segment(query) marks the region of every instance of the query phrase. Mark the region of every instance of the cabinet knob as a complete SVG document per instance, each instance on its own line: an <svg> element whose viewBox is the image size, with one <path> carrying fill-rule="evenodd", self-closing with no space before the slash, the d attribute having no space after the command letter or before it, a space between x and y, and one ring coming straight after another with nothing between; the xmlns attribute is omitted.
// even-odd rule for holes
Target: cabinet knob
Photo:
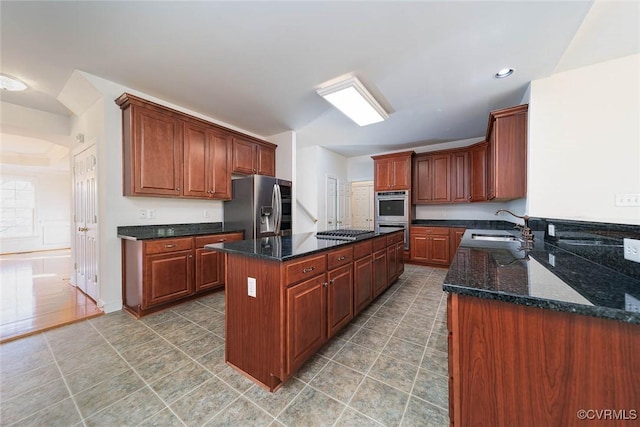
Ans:
<svg viewBox="0 0 640 427"><path fill-rule="evenodd" d="M192 259L193 257L193 255L189 255L188 258Z"/></svg>
<svg viewBox="0 0 640 427"><path fill-rule="evenodd" d="M331 279L329 282L329 284L334 284L335 280L336 279Z"/></svg>
<svg viewBox="0 0 640 427"><path fill-rule="evenodd" d="M327 282L323 282L322 285L323 287L327 287L328 283L327 285Z"/></svg>
<svg viewBox="0 0 640 427"><path fill-rule="evenodd" d="M182 188L178 187L177 186L176 191L180 191L181 189Z"/></svg>
<svg viewBox="0 0 640 427"><path fill-rule="evenodd" d="M346 259L346 256L340 256L338 259L338 261L341 261Z"/></svg>
<svg viewBox="0 0 640 427"><path fill-rule="evenodd" d="M302 271L303 273L307 273L312 271L316 268L313 266L312 267L306 268L305 267Z"/></svg>

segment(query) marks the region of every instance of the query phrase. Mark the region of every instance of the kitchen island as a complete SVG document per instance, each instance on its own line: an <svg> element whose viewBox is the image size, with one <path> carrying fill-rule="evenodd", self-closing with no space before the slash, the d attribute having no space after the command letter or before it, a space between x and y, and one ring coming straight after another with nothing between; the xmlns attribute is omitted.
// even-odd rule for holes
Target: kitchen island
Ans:
<svg viewBox="0 0 640 427"><path fill-rule="evenodd" d="M289 378L334 335L397 279L403 272L404 231L401 229L362 236L355 241L320 240L312 233L307 233L209 245L205 249L226 252L226 340L225 357L227 363L270 391L276 390Z"/></svg>
<svg viewBox="0 0 640 427"><path fill-rule="evenodd" d="M450 425L467 426L611 425L617 421L640 422L640 313L635 311L634 302L640 301L640 281L585 259L544 240L544 233L536 233L535 244L523 250L519 241L506 238L490 239L492 235L508 235L514 232L499 230L466 230L442 288L448 293ZM587 239L562 242L565 246L589 244ZM592 243L605 249L610 244L601 237Z"/></svg>

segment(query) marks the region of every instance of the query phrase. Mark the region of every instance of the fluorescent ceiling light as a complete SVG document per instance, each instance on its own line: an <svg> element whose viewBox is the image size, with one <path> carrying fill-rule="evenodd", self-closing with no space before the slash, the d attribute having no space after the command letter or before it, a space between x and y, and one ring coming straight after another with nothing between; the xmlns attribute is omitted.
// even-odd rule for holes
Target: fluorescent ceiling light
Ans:
<svg viewBox="0 0 640 427"><path fill-rule="evenodd" d="M21 91L26 89L27 85L23 82L17 79L4 74L0 74L0 88L4 90L13 91Z"/></svg>
<svg viewBox="0 0 640 427"><path fill-rule="evenodd" d="M317 89L317 93L328 101L356 123L361 126L379 122L389 118L385 110L367 90L356 77L351 76L346 79L335 82L335 81L330 82Z"/></svg>

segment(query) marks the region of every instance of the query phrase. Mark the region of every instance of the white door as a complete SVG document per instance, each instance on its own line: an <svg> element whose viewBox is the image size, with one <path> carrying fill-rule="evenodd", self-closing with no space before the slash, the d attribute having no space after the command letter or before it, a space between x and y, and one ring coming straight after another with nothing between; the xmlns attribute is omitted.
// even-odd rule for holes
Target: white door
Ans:
<svg viewBox="0 0 640 427"><path fill-rule="evenodd" d="M96 149L95 144L74 156L73 171L74 227L75 232L74 247L74 267L75 285L92 298L97 301L98 295L97 269L98 263L98 256L97 251L98 243L97 224L98 220L97 215L98 202L97 187L97 164Z"/></svg>
<svg viewBox="0 0 640 427"><path fill-rule="evenodd" d="M374 225L374 206L373 181L366 181L364 182L356 182L352 183L352 196L351 200L352 212L351 216L352 220L352 227L358 229L365 229L372 230Z"/></svg>
<svg viewBox="0 0 640 427"><path fill-rule="evenodd" d="M338 190L338 181L336 177L327 176L326 181L326 198L325 196L326 203L326 230L332 230L338 228L338 214L337 210L338 206L337 200Z"/></svg>
<svg viewBox="0 0 640 427"><path fill-rule="evenodd" d="M338 188L338 222L339 228L351 228L351 189L348 183L343 181L339 181Z"/></svg>

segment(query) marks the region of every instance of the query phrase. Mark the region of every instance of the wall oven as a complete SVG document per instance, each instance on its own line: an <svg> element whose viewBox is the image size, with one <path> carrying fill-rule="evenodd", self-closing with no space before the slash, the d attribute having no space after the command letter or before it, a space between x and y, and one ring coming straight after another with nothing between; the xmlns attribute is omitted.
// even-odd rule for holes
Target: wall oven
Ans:
<svg viewBox="0 0 640 427"><path fill-rule="evenodd" d="M409 219L409 192L405 190L403 191L394 191L376 192L375 199L375 207L376 223L382 222L403 223L408 223Z"/></svg>
<svg viewBox="0 0 640 427"><path fill-rule="evenodd" d="M409 248L409 211L410 207L409 198L409 191L404 190L402 191L394 191L376 192L375 197L375 228L376 232L404 228L404 246L407 251Z"/></svg>

